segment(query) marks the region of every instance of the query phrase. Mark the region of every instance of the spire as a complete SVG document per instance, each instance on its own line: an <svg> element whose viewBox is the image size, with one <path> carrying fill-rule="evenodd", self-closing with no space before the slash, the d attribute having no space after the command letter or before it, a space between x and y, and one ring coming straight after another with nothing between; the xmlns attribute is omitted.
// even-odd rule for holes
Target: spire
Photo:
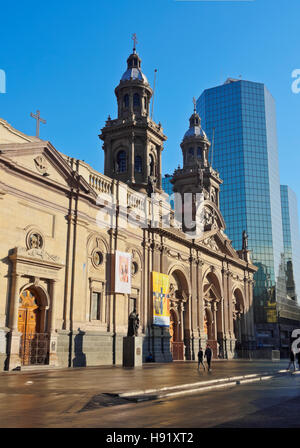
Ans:
<svg viewBox="0 0 300 448"><path fill-rule="evenodd" d="M134 43L133 46L133 50L131 54L129 56L127 60L127 68L126 72L122 75L121 81L132 81L130 80L137 81L135 80L141 81L145 84L148 84L148 81L146 77L142 72L141 67L141 60L139 56L136 51L137 38L135 32L132 36L132 39Z"/></svg>
<svg viewBox="0 0 300 448"><path fill-rule="evenodd" d="M132 40L134 41L133 52L133 54L136 54L136 44L138 43L136 34L135 32L132 36Z"/></svg>

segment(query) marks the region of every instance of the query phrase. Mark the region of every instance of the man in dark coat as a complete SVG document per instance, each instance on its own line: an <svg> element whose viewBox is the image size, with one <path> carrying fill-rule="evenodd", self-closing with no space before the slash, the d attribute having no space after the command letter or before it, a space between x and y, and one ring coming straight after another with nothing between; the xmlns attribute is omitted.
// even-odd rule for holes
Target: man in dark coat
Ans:
<svg viewBox="0 0 300 448"><path fill-rule="evenodd" d="M207 361L208 367L208 371L212 370L211 369L211 365L212 351L209 344L208 343L205 351L205 356Z"/></svg>
<svg viewBox="0 0 300 448"><path fill-rule="evenodd" d="M294 370L294 371L296 370L295 363L295 356L293 351L291 348L290 355L290 360L287 370L289 370L291 365L292 364L293 364Z"/></svg>
<svg viewBox="0 0 300 448"><path fill-rule="evenodd" d="M203 368L205 372L205 367L203 361L203 351L201 347L199 347L198 356L198 371L200 368L200 363L203 367Z"/></svg>

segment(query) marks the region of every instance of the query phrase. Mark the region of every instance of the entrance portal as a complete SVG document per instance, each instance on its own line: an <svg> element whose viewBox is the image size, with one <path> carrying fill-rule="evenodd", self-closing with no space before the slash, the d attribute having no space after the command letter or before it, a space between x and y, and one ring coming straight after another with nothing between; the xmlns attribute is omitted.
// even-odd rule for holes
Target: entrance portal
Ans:
<svg viewBox="0 0 300 448"><path fill-rule="evenodd" d="M178 320L177 316L174 310L170 309L170 326L169 330L171 338L170 341L171 346L171 350L173 361L180 360L184 360L184 343L180 341L179 331Z"/></svg>
<svg viewBox="0 0 300 448"><path fill-rule="evenodd" d="M20 296L19 302L18 321L18 331L22 333L20 345L20 356L22 365L46 364L48 356L48 343L49 339L48 334L40 332L43 331L41 319L42 314L38 302L38 296L36 296L32 290L24 290Z"/></svg>

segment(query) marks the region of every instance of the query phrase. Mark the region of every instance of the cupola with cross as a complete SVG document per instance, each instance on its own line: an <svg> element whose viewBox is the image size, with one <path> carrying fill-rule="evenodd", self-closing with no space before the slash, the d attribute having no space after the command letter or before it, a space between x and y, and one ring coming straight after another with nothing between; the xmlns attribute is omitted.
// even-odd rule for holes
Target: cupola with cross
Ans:
<svg viewBox="0 0 300 448"><path fill-rule="evenodd" d="M141 192L158 192L162 191L161 180L161 153L163 149L163 144L166 139L161 124L156 124L149 115L150 103L153 92L148 80L141 70L141 60L136 51L136 34L133 35L134 44L133 51L127 59L127 68L115 90L118 108L118 118L113 120L109 117L99 137L104 141L103 147L105 155L104 174L108 176L125 182L131 187Z"/></svg>

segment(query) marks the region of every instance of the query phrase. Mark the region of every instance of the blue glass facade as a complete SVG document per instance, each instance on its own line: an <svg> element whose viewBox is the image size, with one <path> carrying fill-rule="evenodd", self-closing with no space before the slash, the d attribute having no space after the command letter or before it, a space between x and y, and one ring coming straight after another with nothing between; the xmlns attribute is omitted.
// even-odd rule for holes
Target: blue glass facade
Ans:
<svg viewBox="0 0 300 448"><path fill-rule="evenodd" d="M170 197L173 193L173 186L171 182L172 176L168 174L164 174L166 175L162 178L162 188L166 194L167 193ZM174 201L172 200L171 199L170 204L172 209L174 209Z"/></svg>
<svg viewBox="0 0 300 448"><path fill-rule="evenodd" d="M276 322L276 313L267 313L268 305L277 298L285 298L285 276L282 268L283 244L277 140L276 131L276 113L274 100L264 84L240 80L228 80L225 84L204 91L197 101L197 110L202 120L202 125L213 145L211 152L211 161L214 168L218 170L223 181L220 197L220 206L227 226L226 233L232 241L235 249L241 249L243 229L247 231L249 238L248 243L254 264L259 268L255 276L254 296L257 322Z"/></svg>
<svg viewBox="0 0 300 448"><path fill-rule="evenodd" d="M300 278L300 240L299 229L298 210L296 194L286 185L280 185L281 193L281 197L282 219L283 231L284 253L285 267L287 283L287 294L292 299L299 302L300 284L299 286Z"/></svg>
<svg viewBox="0 0 300 448"><path fill-rule="evenodd" d="M170 195L174 194L173 193L173 186L171 182L172 176L168 174L166 174L162 179L162 187L165 192Z"/></svg>

